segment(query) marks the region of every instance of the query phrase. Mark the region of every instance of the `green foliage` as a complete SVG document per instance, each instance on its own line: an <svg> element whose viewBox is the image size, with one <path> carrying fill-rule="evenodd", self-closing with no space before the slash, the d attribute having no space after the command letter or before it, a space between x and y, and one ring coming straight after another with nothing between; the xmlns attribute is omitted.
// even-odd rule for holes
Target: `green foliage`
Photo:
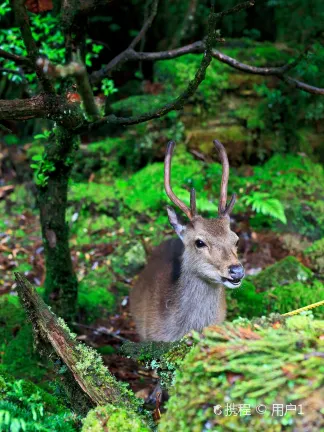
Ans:
<svg viewBox="0 0 324 432"><path fill-rule="evenodd" d="M4 372L0 368L0 430L11 432L32 432L36 431L45 432L49 432L54 430L58 432L75 432L77 429L77 419L75 415L64 407L59 399L51 395L30 382L22 380L16 380L10 375Z"/></svg>
<svg viewBox="0 0 324 432"><path fill-rule="evenodd" d="M284 211L284 208L282 204L279 200L272 198L270 194L268 193L253 192L248 196L242 198L243 202L249 206L251 206L253 211L257 213L261 213L262 215L269 216L280 221L286 225L287 221Z"/></svg>
<svg viewBox="0 0 324 432"><path fill-rule="evenodd" d="M34 171L34 175L35 183L39 186L44 187L47 185L49 177L49 173L50 173L56 170L55 163L52 161L47 160L47 159L40 155L36 155L31 158L35 162L30 165L30 166Z"/></svg>
<svg viewBox="0 0 324 432"><path fill-rule="evenodd" d="M266 430L289 431L303 428L302 424L312 424L315 429L319 429L322 421L320 395L323 384L323 360L314 353L323 349L323 342L321 335L323 331L324 321L314 321L306 316L298 316L284 320L275 315L270 320L257 320L251 323L240 320L236 323L228 323L221 326L212 326L204 330L202 336L194 333L194 340L198 343L185 358L180 370L176 374L176 380L164 414L159 425L159 432L177 430L185 432L199 432L203 430L230 431L252 430L257 432ZM303 404L304 416L289 411L283 416L272 415L272 404ZM248 404L251 409L251 415L226 415L227 404L238 409L240 404ZM254 410L261 403L266 406L266 411L262 416ZM216 404L222 407L222 414L217 415L214 411Z"/></svg>
<svg viewBox="0 0 324 432"><path fill-rule="evenodd" d="M104 432L108 430L111 432L148 432L151 430L145 423L143 419L132 411L117 407L110 404L105 406L100 406L90 411L87 416L83 421L82 432Z"/></svg>
<svg viewBox="0 0 324 432"><path fill-rule="evenodd" d="M64 36L58 21L58 16L54 16L51 12L44 14L29 14L32 34L39 48L40 55L44 56L54 63L59 64L64 63L65 52L64 41ZM0 29L0 42L1 48L18 56L27 56L27 52L25 47L18 27L12 27L9 29ZM91 66L93 59L98 57L98 53L103 49L102 45L95 44L90 38L86 40L87 47L86 62L87 66ZM4 68L19 72L19 68L14 61L10 60L4 59L1 64ZM1 12L0 17L10 13L11 9L9 0L5 0L0 7ZM23 75L5 72L10 80L17 83L21 83L23 79ZM24 74L25 79L35 88L36 82L36 74ZM106 82L106 87L112 88ZM57 88L60 83L56 83Z"/></svg>

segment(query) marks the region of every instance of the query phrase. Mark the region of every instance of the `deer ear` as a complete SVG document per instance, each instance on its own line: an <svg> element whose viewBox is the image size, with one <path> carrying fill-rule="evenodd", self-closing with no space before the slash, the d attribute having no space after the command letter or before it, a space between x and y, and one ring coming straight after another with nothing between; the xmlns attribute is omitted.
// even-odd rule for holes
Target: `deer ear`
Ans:
<svg viewBox="0 0 324 432"><path fill-rule="evenodd" d="M182 222L172 207L166 206L167 210L169 221L174 230L181 240L183 239L183 235L186 229L186 227Z"/></svg>

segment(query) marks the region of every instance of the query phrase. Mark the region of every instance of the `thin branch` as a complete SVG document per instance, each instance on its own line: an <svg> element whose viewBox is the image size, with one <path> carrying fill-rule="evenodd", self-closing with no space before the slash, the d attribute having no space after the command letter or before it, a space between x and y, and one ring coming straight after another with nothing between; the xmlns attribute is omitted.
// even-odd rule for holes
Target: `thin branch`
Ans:
<svg viewBox="0 0 324 432"><path fill-rule="evenodd" d="M51 81L48 76L45 75L40 67L35 64L39 55L37 47L31 31L30 23L27 11L25 5L25 0L13 0L13 6L18 27L20 28L21 34L30 60L35 69L38 78L42 85L44 90L48 93L55 93L54 88Z"/></svg>
<svg viewBox="0 0 324 432"><path fill-rule="evenodd" d="M153 21L157 13L157 11L159 0L153 0L153 2L150 16L148 18L144 23L143 26L137 35L133 40L129 46L128 48L130 49L134 49L135 47L145 35L148 30L152 24Z"/></svg>
<svg viewBox="0 0 324 432"><path fill-rule="evenodd" d="M250 0L252 1L247 1L239 4L231 8L218 13L216 13L216 18L221 18L228 15L234 14L240 11L248 8L254 6L255 2L255 0Z"/></svg>
<svg viewBox="0 0 324 432"><path fill-rule="evenodd" d="M0 49L0 57L5 59L12 60L18 64L26 64L30 65L30 59L26 57L15 55L17 54L13 54L2 49Z"/></svg>
<svg viewBox="0 0 324 432"><path fill-rule="evenodd" d="M208 30L205 45L205 50L199 67L193 80L190 81L185 91L177 98L173 101L154 111L137 116L125 118L110 115L90 124L79 127L74 131L77 133L89 132L98 128L105 124L109 124L130 125L145 122L152 119L159 118L174 110L178 110L182 109L185 103L195 92L200 84L205 78L206 71L212 60L212 46L216 37L215 27L216 23L216 14L211 11L208 22Z"/></svg>
<svg viewBox="0 0 324 432"><path fill-rule="evenodd" d="M66 66L58 65L53 65L46 59L39 58L37 61L37 65L42 69L43 73L51 76L58 77L65 77L70 76L74 77L77 85L77 90L81 97L84 107L86 113L92 121L101 118L97 107L89 80L88 74L85 66L81 62L73 61Z"/></svg>
<svg viewBox="0 0 324 432"><path fill-rule="evenodd" d="M96 83L102 80L104 77L109 76L112 71L118 67L119 68L126 62L132 60L138 60L138 53L135 52L134 49L135 44L133 44L134 41L138 42L137 36L127 49L122 52L112 59L108 64L98 71L92 73L90 79L92 83ZM229 9L215 14L215 19L219 19L227 15L233 14L244 9L254 6L254 0L251 0L237 5ZM203 44L203 48L201 52L205 51L205 44L202 42L197 42ZM144 25L138 36L140 35L144 28L145 24ZM150 54L155 54L154 52ZM148 60L144 58L143 60Z"/></svg>
<svg viewBox="0 0 324 432"><path fill-rule="evenodd" d="M249 65L241 62L215 49L212 50L212 57L221 62L226 64L231 67L246 73L265 76L274 76L289 84L291 86L306 92L313 94L320 95L324 95L324 89L309 85L289 76L284 75L289 71L293 69L304 57L309 48L309 45L295 60L280 67L258 67ZM130 61L151 61L168 60L180 57L187 54L196 54L204 52L205 48L205 43L202 41L198 41L177 49L157 52L136 52L133 50L128 50L127 57L123 58L123 62ZM115 65L109 63L105 68L110 70L114 69ZM92 76L96 77L96 72Z"/></svg>

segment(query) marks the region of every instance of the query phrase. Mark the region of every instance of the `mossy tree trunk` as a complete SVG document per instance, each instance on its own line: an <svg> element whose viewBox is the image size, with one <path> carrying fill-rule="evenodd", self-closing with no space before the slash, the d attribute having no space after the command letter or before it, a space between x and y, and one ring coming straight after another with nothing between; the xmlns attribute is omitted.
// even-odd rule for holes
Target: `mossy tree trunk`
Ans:
<svg viewBox="0 0 324 432"><path fill-rule="evenodd" d="M70 332L68 327L62 319L57 317L48 307L25 277L19 273L15 273L18 294L22 305L32 325L36 344L39 352L59 364L59 373L73 409L82 416L90 409L96 406L110 404L139 414L141 410L141 402L123 383L119 383L104 365L100 356L96 351L77 341L76 336ZM65 365L63 369L61 361Z"/></svg>
<svg viewBox="0 0 324 432"><path fill-rule="evenodd" d="M66 220L66 215L68 184L74 158L74 154L78 146L78 137L62 127L54 129L55 139L48 144L43 157L43 167L41 171L41 183L38 188L38 203L40 210L40 215L42 234L45 253L46 270L45 289L45 301L50 303L56 313L70 323L75 315L77 298L77 279L73 268L69 244L69 229Z"/></svg>

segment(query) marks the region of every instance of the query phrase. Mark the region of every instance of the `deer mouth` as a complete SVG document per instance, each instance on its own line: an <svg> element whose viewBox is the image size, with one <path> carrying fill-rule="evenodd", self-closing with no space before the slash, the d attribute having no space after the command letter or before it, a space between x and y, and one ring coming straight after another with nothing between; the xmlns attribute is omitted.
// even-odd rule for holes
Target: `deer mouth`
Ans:
<svg viewBox="0 0 324 432"><path fill-rule="evenodd" d="M242 279L233 279L222 277L222 281L224 284L228 283L234 286L238 286L237 287L241 284Z"/></svg>

